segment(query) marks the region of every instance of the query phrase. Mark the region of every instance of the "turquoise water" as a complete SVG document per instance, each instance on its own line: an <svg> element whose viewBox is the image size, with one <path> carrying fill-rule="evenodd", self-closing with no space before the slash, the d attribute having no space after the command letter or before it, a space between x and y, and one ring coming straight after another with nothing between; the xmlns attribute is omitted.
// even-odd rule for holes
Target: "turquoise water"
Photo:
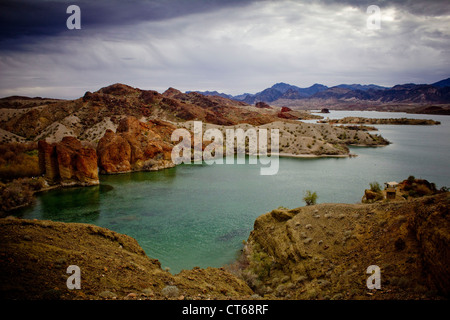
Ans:
<svg viewBox="0 0 450 320"><path fill-rule="evenodd" d="M332 111L328 116L337 118L351 115L371 117L405 117L434 119L442 122L440 126L410 126L378 125L380 134L393 143L389 146L374 148L351 147L351 151L359 156L354 158L327 158L315 159L281 158L278 175L270 176L260 176L259 165L182 165L164 171L102 176L100 186L85 188L75 188L49 191L38 196L34 206L16 213L25 218L47 219L57 221L91 223L134 237L150 257L159 259L163 267L170 267L172 274L195 266L206 267L219 267L234 260L253 227L254 220L260 215L280 206L293 208L305 205L302 198L306 190L317 191L319 203L332 202L359 203L364 191L372 181L382 182L406 179L409 175L435 182L438 187L450 186L450 117L396 113Z"/></svg>

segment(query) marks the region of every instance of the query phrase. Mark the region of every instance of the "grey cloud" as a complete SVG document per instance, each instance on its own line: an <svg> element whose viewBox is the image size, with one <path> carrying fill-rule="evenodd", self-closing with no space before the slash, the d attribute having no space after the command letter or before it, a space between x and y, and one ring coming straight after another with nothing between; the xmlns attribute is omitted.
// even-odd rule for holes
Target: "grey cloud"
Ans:
<svg viewBox="0 0 450 320"><path fill-rule="evenodd" d="M449 76L449 18L425 19L423 12L414 14L420 7L408 7L407 1L389 1L389 8L393 8L397 20L384 22L380 31L368 32L365 27L365 5L378 3L384 11L387 1L362 1L340 0L331 2L314 0L296 1L192 1L187 0L110 2L78 2L82 10L82 30L72 32L65 29L65 7L63 10L63 31L53 22L41 31L32 29L39 21L16 21L16 27L22 23L33 30L24 37L5 36L0 51L0 95L18 94L76 98L88 90L92 91L115 82L122 82L133 86L161 91L171 86L183 90L216 90L233 94L259 91L277 82L287 82L301 86L309 86L316 82L331 85L348 82L371 83L390 85L407 82L431 83ZM432 4L439 5L441 1L429 1L428 11L437 11ZM66 7L67 2L52 1L54 8L63 3ZM348 10L349 6L358 10ZM58 10L52 9L49 14Z"/></svg>
<svg viewBox="0 0 450 320"><path fill-rule="evenodd" d="M425 1L413 0L335 0L331 3L337 4L341 4L348 5L352 6L361 10L366 10L367 7L371 5L376 5L381 8L385 8L394 7L406 12L409 12L415 15L426 16L437 16L448 15L450 12L450 2L447 0L429 0ZM322 4L326 5L332 2L325 0L319 0ZM313 2L316 0L310 0Z"/></svg>
<svg viewBox="0 0 450 320"><path fill-rule="evenodd" d="M117 0L98 0L94 1L84 0L75 1L61 0L40 1L30 0L2 0L0 4L0 40L16 39L25 36L33 36L44 37L58 34L66 31L67 7L72 4L76 4L81 8L82 16L82 28L89 29L114 27L137 24L144 21L155 21L168 19L188 14L205 12L231 6L243 6L252 1L242 0L211 0L207 1L197 0L131 0L127 1Z"/></svg>

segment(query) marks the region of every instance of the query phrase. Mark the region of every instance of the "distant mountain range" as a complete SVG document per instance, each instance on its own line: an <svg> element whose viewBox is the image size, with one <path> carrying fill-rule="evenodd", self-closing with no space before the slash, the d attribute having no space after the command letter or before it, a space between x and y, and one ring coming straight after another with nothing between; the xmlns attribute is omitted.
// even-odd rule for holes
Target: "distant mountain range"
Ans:
<svg viewBox="0 0 450 320"><path fill-rule="evenodd" d="M371 84L367 85L355 84L343 84L331 87L320 84L315 84L306 88L302 88L286 83L278 83L255 94L247 93L235 96L215 91L195 91L208 96L217 96L240 101L250 104L261 102L271 103L280 100L296 100L313 99L349 101L376 101L382 103L398 102L419 103L450 103L450 77L432 84L415 84L411 83L394 86L390 88Z"/></svg>

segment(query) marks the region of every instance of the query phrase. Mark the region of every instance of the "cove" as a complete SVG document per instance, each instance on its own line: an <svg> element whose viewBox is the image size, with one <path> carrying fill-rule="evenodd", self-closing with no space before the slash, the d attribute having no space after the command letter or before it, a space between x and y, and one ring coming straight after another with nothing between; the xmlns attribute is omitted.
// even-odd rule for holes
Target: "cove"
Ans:
<svg viewBox="0 0 450 320"><path fill-rule="evenodd" d="M40 194L32 207L19 210L14 214L24 218L71 222L91 223L134 237L150 257L158 259L163 267L169 267L172 273L195 267L219 267L234 260L242 247L242 241L247 239L257 217L280 206L293 208L305 205L302 198L306 190L317 191L319 203L358 203L371 182L401 181L411 175L436 183L438 188L450 185L449 159L450 155L450 117L441 116L382 113L362 114L358 112L333 111L325 116L408 117L423 118L441 121L440 126L416 126L378 125L380 134L393 143L389 146L374 148L351 147L351 152L359 155L354 158L280 158L278 174L271 176L260 175L260 166L245 164L221 165L182 165L161 171L101 176L100 186L53 190Z"/></svg>

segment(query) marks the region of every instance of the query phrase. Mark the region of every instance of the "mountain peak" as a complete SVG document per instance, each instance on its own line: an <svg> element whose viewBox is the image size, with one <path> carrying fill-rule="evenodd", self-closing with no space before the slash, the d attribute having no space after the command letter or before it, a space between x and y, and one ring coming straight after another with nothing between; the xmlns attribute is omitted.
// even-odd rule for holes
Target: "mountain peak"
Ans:
<svg viewBox="0 0 450 320"><path fill-rule="evenodd" d="M104 87L97 91L100 93L115 95L124 95L136 92L138 89L132 87L124 84L118 83L117 83Z"/></svg>
<svg viewBox="0 0 450 320"><path fill-rule="evenodd" d="M177 89L173 88L174 87L169 87L162 95L166 97L173 97L177 95L182 94L182 92Z"/></svg>

